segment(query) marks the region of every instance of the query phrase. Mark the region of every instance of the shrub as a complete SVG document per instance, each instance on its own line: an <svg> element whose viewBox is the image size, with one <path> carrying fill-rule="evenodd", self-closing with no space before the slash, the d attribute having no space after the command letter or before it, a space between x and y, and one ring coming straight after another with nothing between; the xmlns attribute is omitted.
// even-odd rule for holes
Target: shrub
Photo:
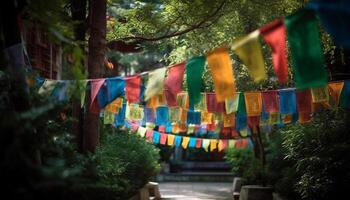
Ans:
<svg viewBox="0 0 350 200"><path fill-rule="evenodd" d="M252 149L246 148L241 149L233 148L229 148L226 152L225 158L232 167L232 171L243 178L245 184L262 184L264 173L265 175L264 170L261 161L255 157L254 153Z"/></svg>
<svg viewBox="0 0 350 200"><path fill-rule="evenodd" d="M301 195L303 199L315 199L319 200L328 199L333 199L337 196L346 195L350 181L350 158L349 160L350 150L349 117L349 112L335 111L324 111L315 116L313 122L305 125L295 125L289 126L281 131L283 138L283 146L286 150L286 158L293 163L298 175L296 189Z"/></svg>
<svg viewBox="0 0 350 200"><path fill-rule="evenodd" d="M159 159L159 150L153 145L148 143L142 138L134 134L129 133L129 132L112 128L107 128L104 132L101 141L101 145L97 150L95 155L98 163L97 168L97 173L102 184L110 185L114 185L121 189L121 195L126 196L133 194L142 187L154 176L159 172L160 168L158 163Z"/></svg>

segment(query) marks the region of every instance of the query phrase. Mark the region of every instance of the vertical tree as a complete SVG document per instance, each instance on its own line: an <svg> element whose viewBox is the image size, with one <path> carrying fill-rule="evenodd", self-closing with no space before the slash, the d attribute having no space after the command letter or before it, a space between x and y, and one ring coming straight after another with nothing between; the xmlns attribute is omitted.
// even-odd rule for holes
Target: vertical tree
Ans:
<svg viewBox="0 0 350 200"><path fill-rule="evenodd" d="M103 75L103 69L102 67L105 59L106 43L106 0L90 0L89 18L90 30L88 60L88 77L92 79L95 78L101 78ZM99 129L98 127L99 123L98 114L93 113L88 110L85 115L84 126L84 131L83 146L84 150L90 151L94 151L98 145L99 137ZM90 97L88 101L90 104Z"/></svg>

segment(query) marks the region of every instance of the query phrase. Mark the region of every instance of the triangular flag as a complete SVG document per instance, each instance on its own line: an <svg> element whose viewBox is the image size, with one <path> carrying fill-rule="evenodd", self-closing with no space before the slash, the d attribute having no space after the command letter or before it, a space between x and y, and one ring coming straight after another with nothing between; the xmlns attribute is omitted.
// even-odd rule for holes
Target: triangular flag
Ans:
<svg viewBox="0 0 350 200"><path fill-rule="evenodd" d="M90 97L89 108L90 112L94 113L98 113L100 108L98 106L96 98L98 93L100 89L103 85L105 81L105 79L95 79L90 81L90 87L91 92Z"/></svg>
<svg viewBox="0 0 350 200"><path fill-rule="evenodd" d="M185 136L183 137L182 138L182 142L181 146L185 149L187 149L189 141L190 141L190 138Z"/></svg>
<svg viewBox="0 0 350 200"><path fill-rule="evenodd" d="M210 139L202 139L202 146L205 151L208 151L208 148L210 144Z"/></svg>
<svg viewBox="0 0 350 200"><path fill-rule="evenodd" d="M137 133L140 137L144 137L146 133L147 129L141 126L140 125L137 131Z"/></svg>
<svg viewBox="0 0 350 200"><path fill-rule="evenodd" d="M340 82L333 82L328 84L329 93L333 100L336 106L339 104L340 95L344 85L344 82L342 81Z"/></svg>
<svg viewBox="0 0 350 200"><path fill-rule="evenodd" d="M227 148L228 144L227 140L220 139L218 145L218 151L220 152L225 149Z"/></svg>
<svg viewBox="0 0 350 200"><path fill-rule="evenodd" d="M217 150L217 143L218 143L216 139L210 139L210 150L211 152L215 150L216 148Z"/></svg>

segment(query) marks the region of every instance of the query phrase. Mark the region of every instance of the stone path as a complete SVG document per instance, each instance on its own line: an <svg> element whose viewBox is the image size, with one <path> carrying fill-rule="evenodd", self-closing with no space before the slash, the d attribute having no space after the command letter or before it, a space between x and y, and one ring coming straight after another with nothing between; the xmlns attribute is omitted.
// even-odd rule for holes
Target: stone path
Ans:
<svg viewBox="0 0 350 200"><path fill-rule="evenodd" d="M163 200L222 200L232 200L233 198L230 191L233 183L226 182L228 183L208 182L159 182L160 192Z"/></svg>

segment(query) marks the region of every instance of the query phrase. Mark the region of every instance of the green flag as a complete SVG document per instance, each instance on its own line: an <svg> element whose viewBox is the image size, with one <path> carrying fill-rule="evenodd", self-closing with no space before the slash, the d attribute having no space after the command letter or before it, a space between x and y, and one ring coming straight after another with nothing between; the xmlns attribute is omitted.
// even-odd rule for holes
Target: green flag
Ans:
<svg viewBox="0 0 350 200"><path fill-rule="evenodd" d="M244 93L240 92L238 92L240 93L236 95L239 95L238 100L238 111L236 111L240 114L246 114L246 106L245 102Z"/></svg>
<svg viewBox="0 0 350 200"><path fill-rule="evenodd" d="M291 15L286 17L285 22L287 31L287 35L292 61L292 66L294 73L297 88L302 89L316 87L321 87L326 85L328 80L327 74L325 68L323 53L321 47L321 43L319 35L319 29L315 15L311 10L302 9Z"/></svg>
<svg viewBox="0 0 350 200"><path fill-rule="evenodd" d="M204 65L206 60L206 56L201 56L197 57L194 57L189 60L186 64L186 69L187 83L189 98L189 104L192 106L200 102L201 96L201 91L203 83L202 76L204 69Z"/></svg>

